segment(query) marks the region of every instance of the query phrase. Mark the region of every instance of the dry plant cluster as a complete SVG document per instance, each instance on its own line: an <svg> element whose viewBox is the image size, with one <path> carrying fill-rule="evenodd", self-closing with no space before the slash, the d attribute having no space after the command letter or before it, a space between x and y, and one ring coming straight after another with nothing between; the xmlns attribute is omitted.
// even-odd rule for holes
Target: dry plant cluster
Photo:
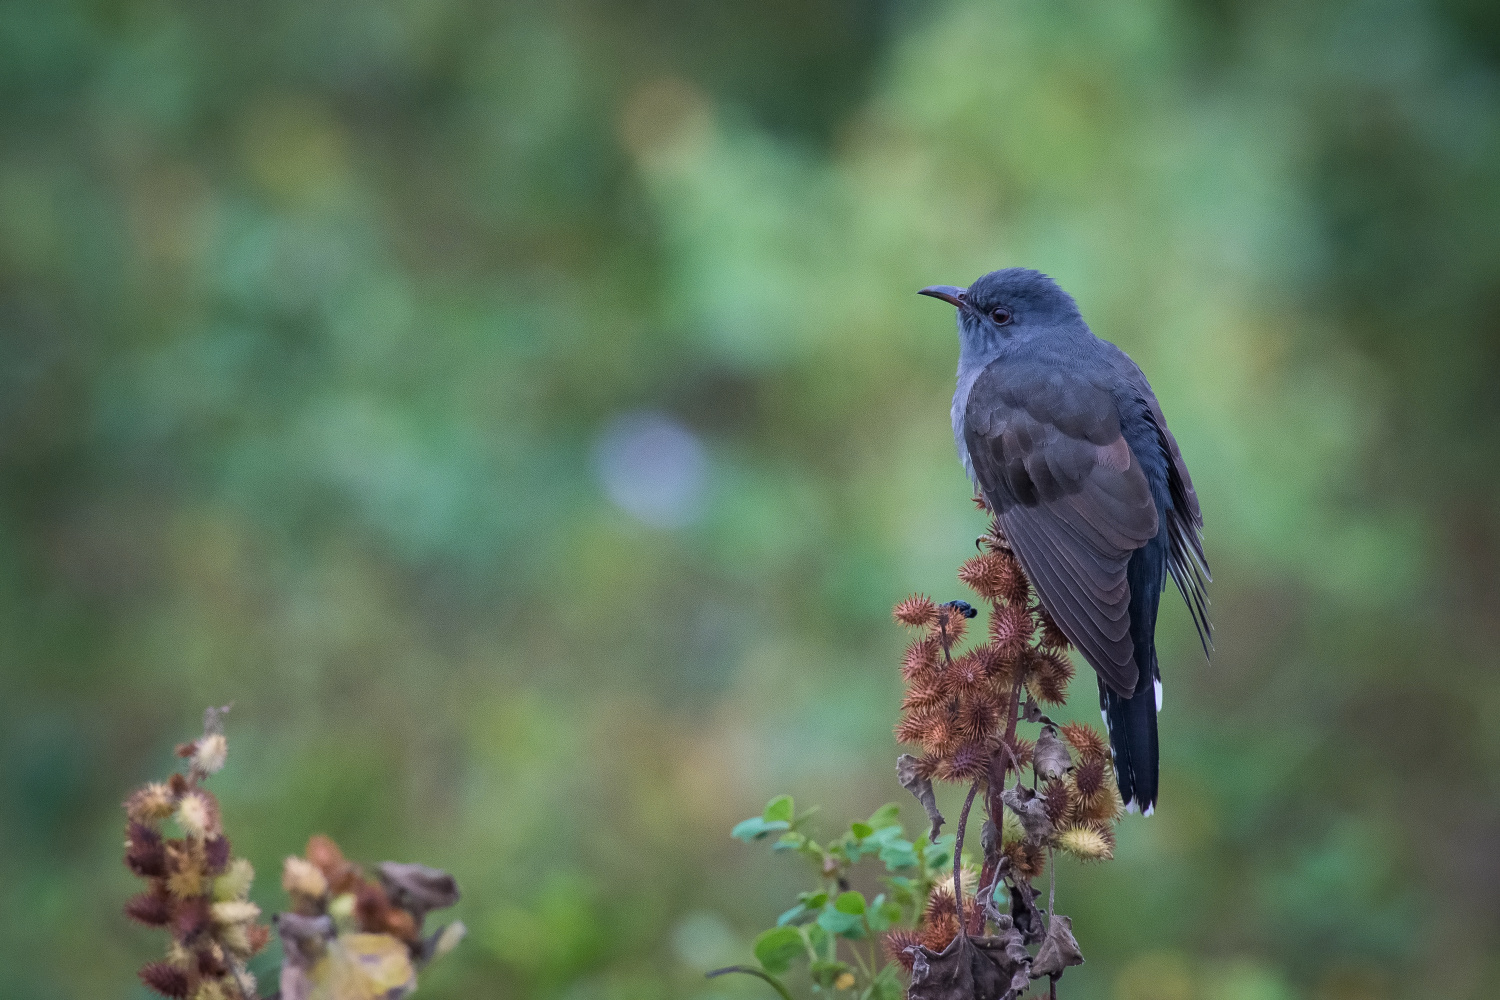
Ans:
<svg viewBox="0 0 1500 1000"><path fill-rule="evenodd" d="M932 791L933 780L970 785L959 826L952 880L935 886L917 927L886 934L886 951L910 973L911 1000L998 1000L1020 996L1034 980L1046 978L1052 995L1065 967L1083 962L1068 918L1054 913L1055 892L1049 892L1044 914L1034 880L1048 874L1058 851L1087 862L1111 859L1115 848L1114 826L1123 811L1106 742L1094 729L1079 723L1057 725L1042 709L1064 705L1074 671L1067 655L1068 641L1043 610L996 523L980 541L981 552L963 564L958 575L988 609L986 629L978 641L961 648L979 611L962 600L940 604L918 594L895 607L895 620L920 632L906 648L901 669L907 687L896 732L899 741L920 747L920 755L903 755L897 763L900 780L925 805L935 833L942 822ZM964 873L962 843L970 808L981 792L985 816L980 869ZM1021 726L1036 727L1033 738L1022 734Z"/></svg>
<svg viewBox="0 0 1500 1000"><path fill-rule="evenodd" d="M217 799L203 787L204 780L224 767L228 750L221 708L207 710L202 737L177 749L189 763L186 772L142 786L124 802L128 820L124 862L147 886L125 904L125 915L137 923L169 932L165 958L147 963L139 972L142 982L160 995L178 1000L260 1000L257 983L247 964L271 941L272 926L260 921L261 909L249 899L255 871L246 859L233 857ZM284 951L276 996L280 1000L399 1000L415 989L417 973L426 963L450 950L464 935L464 925L456 921L424 936L423 922L428 912L455 904L460 894L448 873L419 865L387 862L377 866L374 878L346 859L331 838L313 836L303 857L286 858L282 882L292 906L273 920Z"/></svg>

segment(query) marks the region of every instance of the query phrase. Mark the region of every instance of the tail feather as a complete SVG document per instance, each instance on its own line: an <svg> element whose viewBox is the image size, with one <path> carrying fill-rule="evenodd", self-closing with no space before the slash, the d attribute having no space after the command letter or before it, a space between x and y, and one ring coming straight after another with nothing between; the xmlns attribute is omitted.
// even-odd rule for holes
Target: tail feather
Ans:
<svg viewBox="0 0 1500 1000"><path fill-rule="evenodd" d="M1139 685L1134 695L1126 698L1111 691L1101 683L1101 707L1110 741L1119 791L1127 809L1137 808L1149 815L1157 802L1159 762L1157 723L1157 698L1152 679L1147 671L1142 671L1144 683Z"/></svg>

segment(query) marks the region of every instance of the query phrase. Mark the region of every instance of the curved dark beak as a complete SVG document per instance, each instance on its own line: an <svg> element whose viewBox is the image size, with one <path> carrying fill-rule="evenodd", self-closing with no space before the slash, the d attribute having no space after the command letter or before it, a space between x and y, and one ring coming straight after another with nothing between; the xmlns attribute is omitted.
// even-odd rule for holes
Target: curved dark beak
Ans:
<svg viewBox="0 0 1500 1000"><path fill-rule="evenodd" d="M940 285L935 285L920 289L919 294L941 299L956 307L964 307L966 289L954 286Z"/></svg>

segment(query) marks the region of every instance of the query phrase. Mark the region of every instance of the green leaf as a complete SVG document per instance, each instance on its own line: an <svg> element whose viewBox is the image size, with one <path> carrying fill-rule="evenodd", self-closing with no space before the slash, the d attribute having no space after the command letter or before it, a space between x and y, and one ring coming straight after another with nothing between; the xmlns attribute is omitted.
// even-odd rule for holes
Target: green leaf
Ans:
<svg viewBox="0 0 1500 1000"><path fill-rule="evenodd" d="M804 906L811 910L818 910L823 908L826 904L828 900L828 892L806 892L799 894L799 899Z"/></svg>
<svg viewBox="0 0 1500 1000"><path fill-rule="evenodd" d="M801 927L808 943L815 952L820 952L832 939L831 935L822 927L815 922Z"/></svg>
<svg viewBox="0 0 1500 1000"><path fill-rule="evenodd" d="M805 846L808 841L805 836L794 831L790 831L783 834L772 846L773 851L783 851L798 850Z"/></svg>
<svg viewBox="0 0 1500 1000"><path fill-rule="evenodd" d="M763 819L769 823L774 822L784 822L789 826L795 815L793 798L787 795L783 795L772 799L768 802L762 815Z"/></svg>
<svg viewBox="0 0 1500 1000"><path fill-rule="evenodd" d="M762 839L770 833L787 830L790 825L788 821L768 821L761 817L751 817L736 825L731 832L732 837L748 843L754 840Z"/></svg>
<svg viewBox="0 0 1500 1000"><path fill-rule="evenodd" d="M851 824L851 832L857 840L862 840L874 833L875 828L867 824L861 823L857 821Z"/></svg>
<svg viewBox="0 0 1500 1000"><path fill-rule="evenodd" d="M830 934L858 940L865 936L863 923L861 916L845 912L833 907L827 907L820 913L816 924Z"/></svg>
<svg viewBox="0 0 1500 1000"><path fill-rule="evenodd" d="M876 830L900 825L900 809L899 804L894 802L883 805L872 814L868 821L868 826Z"/></svg>
<svg viewBox="0 0 1500 1000"><path fill-rule="evenodd" d="M789 969L792 961L804 951L802 935L796 928L783 926L766 930L757 937L754 946L754 953L762 968L773 975L783 973Z"/></svg>
<svg viewBox="0 0 1500 1000"><path fill-rule="evenodd" d="M879 854L881 861L886 865L887 869L892 871L903 868L917 866L920 860L911 843L902 839L893 839L881 847Z"/></svg>
<svg viewBox="0 0 1500 1000"><path fill-rule="evenodd" d="M846 962L836 961L819 961L811 963L809 969L812 980L824 989L831 989L840 975L851 971L851 968Z"/></svg>
<svg viewBox="0 0 1500 1000"><path fill-rule="evenodd" d="M780 927L793 923L802 917L806 915L809 911L808 907L801 902L779 916L776 923Z"/></svg>
<svg viewBox="0 0 1500 1000"><path fill-rule="evenodd" d="M869 1000L904 1000L906 991L897 972L896 963L892 962L882 967L875 977L867 993Z"/></svg>
<svg viewBox="0 0 1500 1000"><path fill-rule="evenodd" d="M951 864L956 837L953 835L944 835L934 844L926 848L923 852L923 862L930 869L937 871L946 871Z"/></svg>
<svg viewBox="0 0 1500 1000"><path fill-rule="evenodd" d="M848 891L841 894L834 903L835 909L842 913L859 916L866 912L866 900L859 891Z"/></svg>
<svg viewBox="0 0 1500 1000"><path fill-rule="evenodd" d="M902 909L898 904L887 900L882 893L871 902L865 915L867 922L872 930L876 932L884 932L901 919Z"/></svg>

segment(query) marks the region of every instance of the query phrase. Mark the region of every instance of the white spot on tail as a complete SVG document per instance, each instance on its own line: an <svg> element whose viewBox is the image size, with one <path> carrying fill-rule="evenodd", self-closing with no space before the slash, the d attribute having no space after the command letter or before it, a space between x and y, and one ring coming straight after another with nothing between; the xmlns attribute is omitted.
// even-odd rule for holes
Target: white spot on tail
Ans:
<svg viewBox="0 0 1500 1000"><path fill-rule="evenodd" d="M1149 817L1153 815L1154 811L1154 804L1147 807L1143 812L1143 817Z"/></svg>
<svg viewBox="0 0 1500 1000"><path fill-rule="evenodd" d="M1158 713L1162 710L1163 700L1163 686L1161 680L1156 678L1153 682L1154 691L1155 695L1156 709Z"/></svg>
<svg viewBox="0 0 1500 1000"><path fill-rule="evenodd" d="M1124 807L1126 812L1133 814L1139 811L1138 806L1133 798L1125 802Z"/></svg>

